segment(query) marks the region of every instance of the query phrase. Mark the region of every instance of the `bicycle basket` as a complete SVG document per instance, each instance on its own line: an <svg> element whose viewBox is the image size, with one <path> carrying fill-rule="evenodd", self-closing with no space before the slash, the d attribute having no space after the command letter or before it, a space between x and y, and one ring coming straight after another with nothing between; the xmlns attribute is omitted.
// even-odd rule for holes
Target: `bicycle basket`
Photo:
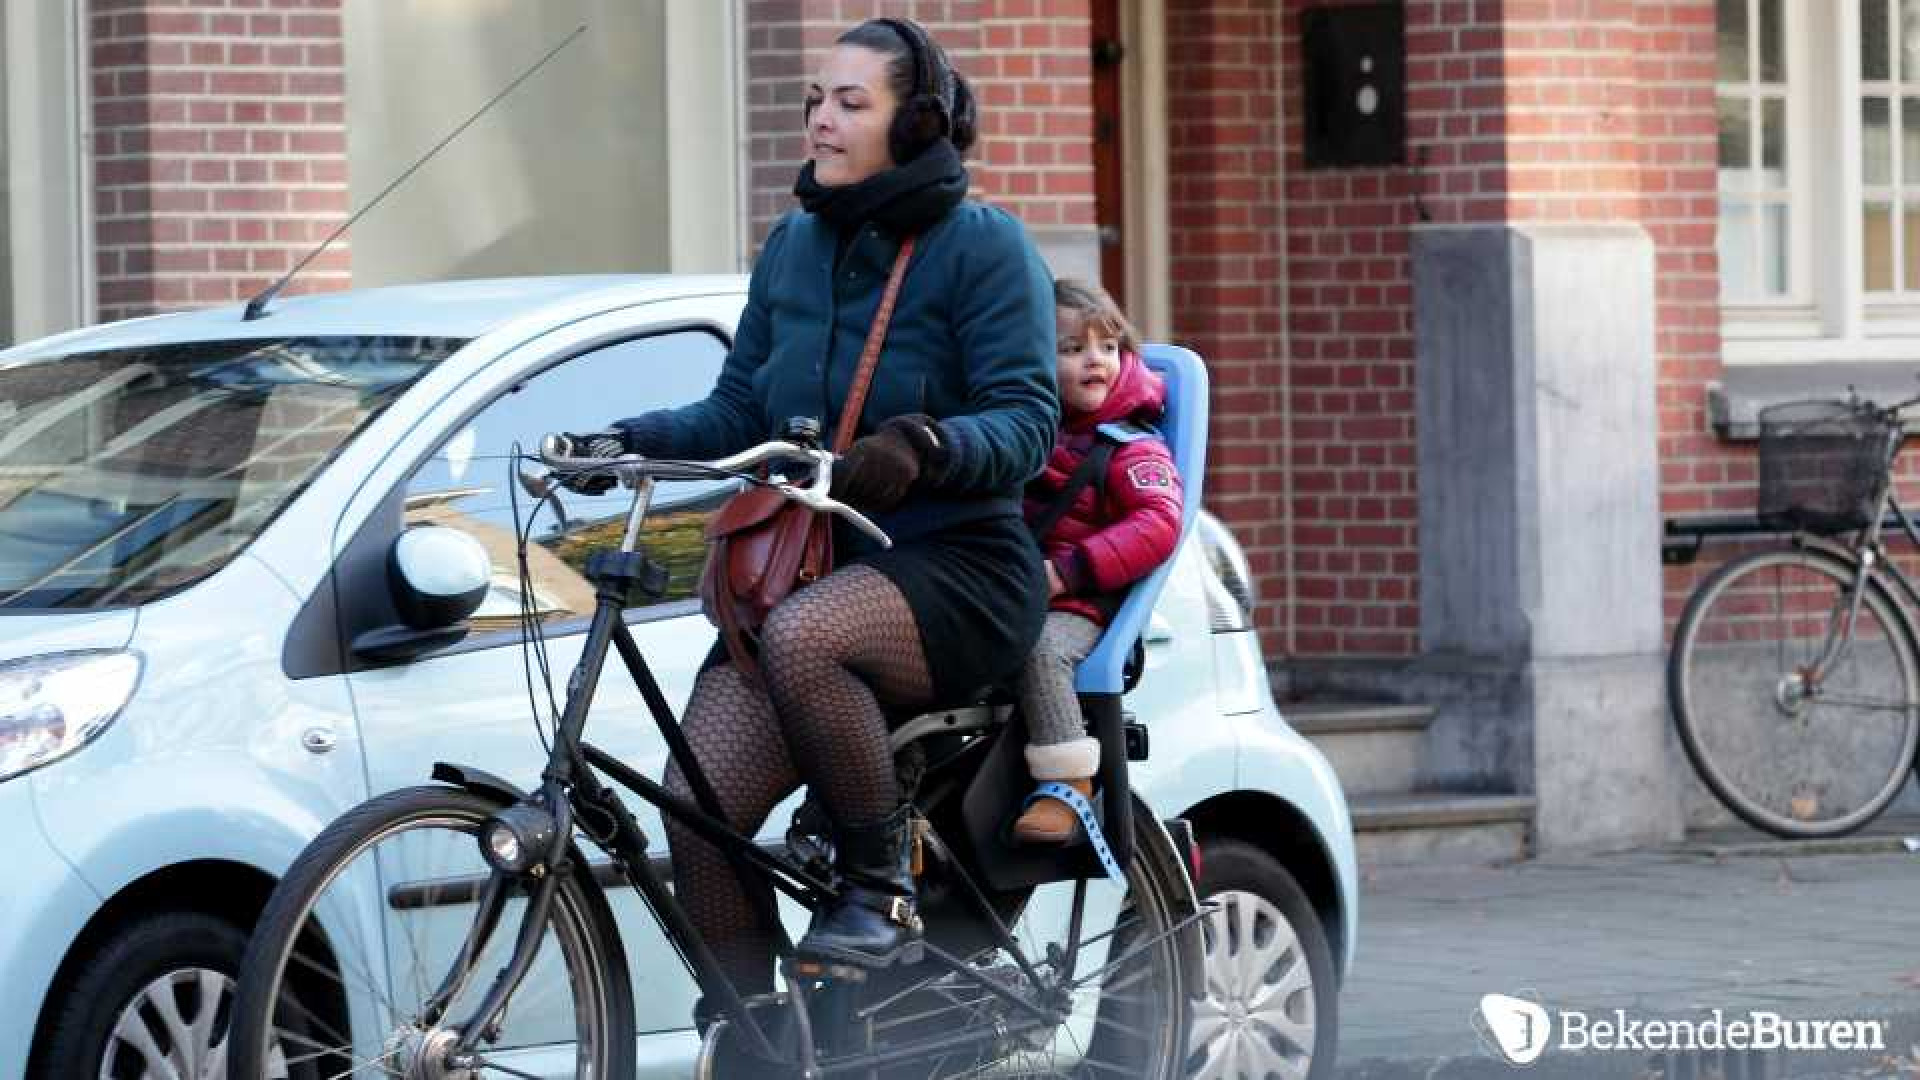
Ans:
<svg viewBox="0 0 1920 1080"><path fill-rule="evenodd" d="M1874 513L1889 473L1891 441L1898 422L1870 406L1833 401L1783 403L1760 410L1759 471L1759 517L1764 525L1828 535L1854 530L1866 525Z"/></svg>

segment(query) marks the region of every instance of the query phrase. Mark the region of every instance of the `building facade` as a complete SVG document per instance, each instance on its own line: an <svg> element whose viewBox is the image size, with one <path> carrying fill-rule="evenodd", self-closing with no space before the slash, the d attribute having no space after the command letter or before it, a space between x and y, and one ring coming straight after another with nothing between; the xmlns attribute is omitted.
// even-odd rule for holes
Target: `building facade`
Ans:
<svg viewBox="0 0 1920 1080"><path fill-rule="evenodd" d="M528 271L743 269L771 221L791 203L805 73L842 28L876 13L923 21L978 87L984 120L974 188L1023 218L1056 271L1103 279L1151 336L1190 344L1207 359L1215 388L1209 507L1235 527L1259 576L1264 641L1289 694L1420 699L1438 706L1422 769L1435 788L1534 794L1539 847L1605 847L1665 840L1706 811L1667 735L1660 658L1679 605L1714 558L1662 567L1664 520L1753 507L1753 411L1767 400L1856 386L1904 385L1920 352L1920 115L1920 4L1905 0L550 0L535 4L391 4L367 0L70 0L4 0L6 215L0 215L0 333L15 339L84 321L243 298L283 271L482 102L582 23L589 29L310 268L299 289Z"/></svg>

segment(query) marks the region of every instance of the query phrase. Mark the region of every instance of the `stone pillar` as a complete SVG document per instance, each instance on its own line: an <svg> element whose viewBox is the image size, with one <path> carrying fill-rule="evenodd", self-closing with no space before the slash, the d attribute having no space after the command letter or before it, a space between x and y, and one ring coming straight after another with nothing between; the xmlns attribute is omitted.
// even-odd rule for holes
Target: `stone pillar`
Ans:
<svg viewBox="0 0 1920 1080"><path fill-rule="evenodd" d="M1421 641L1427 674L1474 688L1461 697L1502 703L1464 723L1438 726L1429 765L1437 779L1481 786L1506 781L1537 796L1537 851L1618 849L1677 839L1681 821L1664 704L1659 546L1653 244L1637 224L1461 226L1417 230L1412 243L1420 496Z"/></svg>

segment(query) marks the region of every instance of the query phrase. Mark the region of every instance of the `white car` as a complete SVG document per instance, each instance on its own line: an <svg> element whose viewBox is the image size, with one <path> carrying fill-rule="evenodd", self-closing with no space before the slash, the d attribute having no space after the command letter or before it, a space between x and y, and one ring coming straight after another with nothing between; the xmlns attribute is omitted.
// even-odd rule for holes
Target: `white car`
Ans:
<svg viewBox="0 0 1920 1080"><path fill-rule="evenodd" d="M279 875L326 823L375 793L425 782L435 760L455 759L528 784L542 763L524 673L509 457L515 444L698 398L713 385L746 294L744 278L672 276L477 280L282 299L250 322L237 307L146 318L68 333L0 352L0 821L0 972L0 1074L51 1080L224 1076L221 1026L246 934ZM1151 733L1151 757L1133 767L1134 786L1160 816L1190 821L1203 850L1202 895L1223 901L1208 920L1209 995L1194 1025L1197 1075L1325 1075L1334 1057L1337 986L1354 950L1356 870L1349 816L1330 766L1275 710L1250 619L1251 578L1228 530L1205 515L1178 554L1144 639L1144 674L1125 706ZM416 521L455 526L480 540L493 559L493 593L468 623L398 650L376 639L389 610L387 552L399 531ZM645 542L673 573L667 598L629 612L627 621L677 708L713 636L690 594L704 555L699 525L725 492L711 485L662 489ZM619 494L605 502L569 495L565 525L542 524L532 545L531 584L555 670L571 668L593 596L575 568ZM694 991L637 902L616 901L635 970L652 973L638 1003L643 1073L683 1075L696 1049L689 1018ZM607 678L595 703L594 741L656 776L665 757L642 701L626 679Z"/></svg>

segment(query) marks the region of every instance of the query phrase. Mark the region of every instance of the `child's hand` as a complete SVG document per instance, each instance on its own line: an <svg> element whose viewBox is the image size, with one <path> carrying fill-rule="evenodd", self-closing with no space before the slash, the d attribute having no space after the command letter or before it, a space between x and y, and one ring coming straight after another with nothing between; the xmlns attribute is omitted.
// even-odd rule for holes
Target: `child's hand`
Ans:
<svg viewBox="0 0 1920 1080"><path fill-rule="evenodd" d="M1064 593L1066 589L1054 564L1049 560L1046 565L1050 599Z"/></svg>

